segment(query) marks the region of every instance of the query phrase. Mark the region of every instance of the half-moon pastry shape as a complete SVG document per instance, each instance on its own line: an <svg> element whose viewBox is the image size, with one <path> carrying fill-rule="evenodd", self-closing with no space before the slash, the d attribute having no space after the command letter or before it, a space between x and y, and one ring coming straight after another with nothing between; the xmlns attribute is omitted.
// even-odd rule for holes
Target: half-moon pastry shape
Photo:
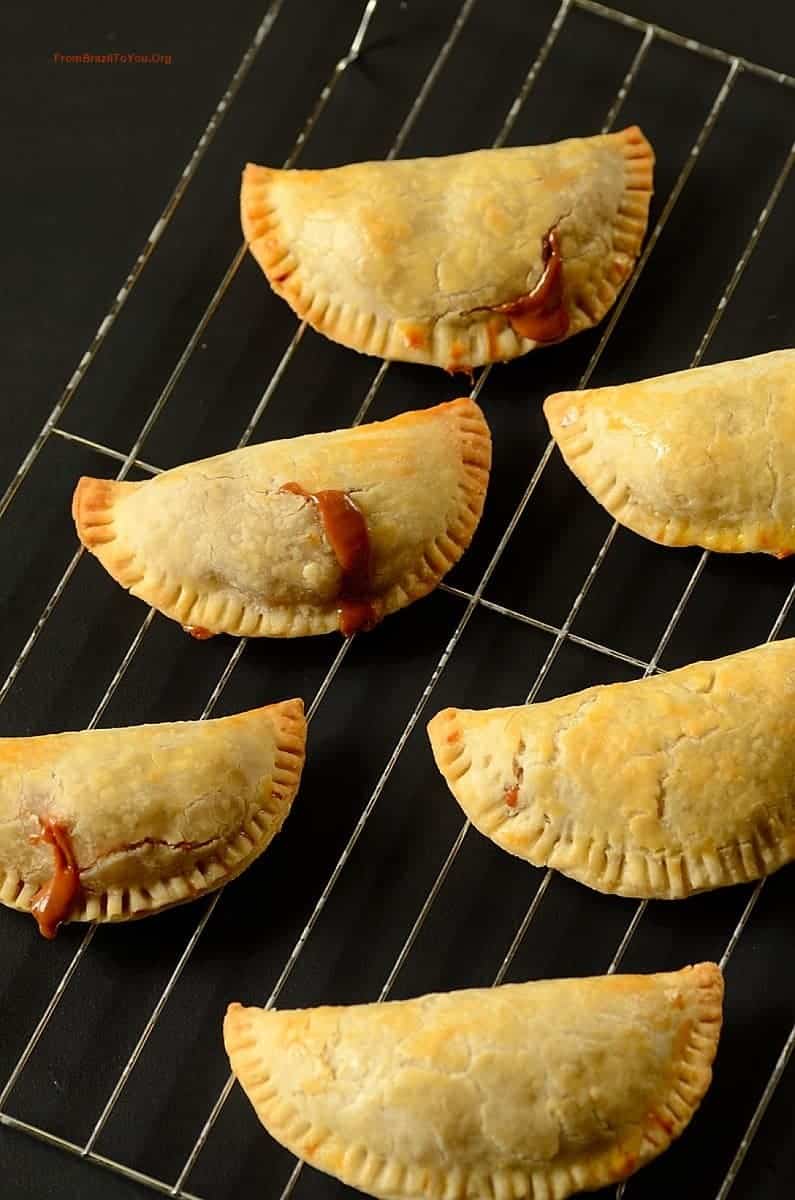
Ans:
<svg viewBox="0 0 795 1200"><path fill-rule="evenodd" d="M708 1087L721 1028L723 983L719 967L707 962L672 973L555 980L423 996L409 1001L276 1012L230 1005L223 1033L232 1068L264 1126L278 1142L312 1165L367 1193L389 1200L555 1200L620 1181L661 1153L685 1129Z"/></svg>
<svg viewBox="0 0 795 1200"><path fill-rule="evenodd" d="M763 552L783 557L795 552L795 350L782 350L743 360L726 362L614 387L555 394L546 399L544 410L552 433L569 468L617 521L646 538L671 546L697 545L719 552Z"/></svg>
<svg viewBox="0 0 795 1200"><path fill-rule="evenodd" d="M265 849L284 823L298 788L304 760L306 731L302 700L294 699L221 719L0 739L0 902L35 916L44 935L52 938L62 920L116 922L144 916L214 890L246 869Z"/></svg>
<svg viewBox="0 0 795 1200"><path fill-rule="evenodd" d="M630 897L670 899L766 876L795 858L795 794L792 765L795 748L795 638L633 682L594 687L544 703L483 711L445 709L427 726L436 763L462 809L477 828L503 849L538 866L550 866L596 890Z"/></svg>
<svg viewBox="0 0 795 1200"><path fill-rule="evenodd" d="M371 627L384 616L429 593L469 546L482 511L491 463L491 434L476 402L462 399L379 423L252 446L179 467L139 484L82 478L74 495L73 512L80 540L124 588L203 637L222 632L244 636L291 637Z"/></svg>
<svg viewBox="0 0 795 1200"><path fill-rule="evenodd" d="M567 140L549 145L482 150L453 156L355 164L324 170L280 170L248 164L242 181L241 212L244 237L272 287L302 319L333 340L368 354L466 371L483 364L510 359L593 326L606 314L631 271L646 231L655 157L649 144L637 126L613 134Z"/></svg>

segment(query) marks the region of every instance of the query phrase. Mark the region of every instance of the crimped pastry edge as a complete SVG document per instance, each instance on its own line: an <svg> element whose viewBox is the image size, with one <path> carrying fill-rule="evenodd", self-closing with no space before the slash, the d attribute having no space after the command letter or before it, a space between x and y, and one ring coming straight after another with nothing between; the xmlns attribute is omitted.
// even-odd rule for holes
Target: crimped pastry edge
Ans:
<svg viewBox="0 0 795 1200"><path fill-rule="evenodd" d="M472 763L466 741L466 710L448 708L436 714L426 726L435 762L456 801L475 828L505 851L537 867L550 867L596 891L636 899L677 900L717 888L756 881L793 861L784 848L781 833L791 822L786 813L767 811L765 823L758 823L756 840L721 846L721 854L683 849L663 854L606 842L594 830L578 827L575 818L563 824L553 822L533 797L526 810L531 820L536 839L522 851L502 840L499 833L508 821L504 794L487 793L475 786L469 776Z"/></svg>
<svg viewBox="0 0 795 1200"><path fill-rule="evenodd" d="M338 632L339 620L336 605L321 608L310 605L270 606L258 611L248 608L239 594L221 587L211 593L189 588L163 573L159 566L145 564L132 550L119 544L114 519L114 502L126 492L147 486L147 482L135 483L81 477L73 494L72 513L79 539L121 586L184 626L199 626L213 634L224 633L243 637L296 637ZM455 432L461 457L456 510L444 532L419 551L417 564L383 595L373 598L380 618L384 617L428 595L467 550L483 512L491 465L491 435L480 406L471 398L460 398L425 411L444 419L451 410L456 418ZM412 415L408 412L393 420Z"/></svg>
<svg viewBox="0 0 795 1200"><path fill-rule="evenodd" d="M578 1191L599 1189L626 1178L659 1155L685 1130L709 1087L722 1024L723 977L718 965L706 961L669 974L691 986L697 998L698 1010L678 1059L672 1064L670 1093L645 1119L639 1146L635 1129L624 1139L589 1157L583 1163L563 1164L531 1171L513 1167L503 1168L488 1176L460 1171L443 1172L431 1167L409 1165L371 1153L366 1145L346 1145L328 1128L311 1125L292 1102L279 1094L257 1049L257 1040L249 1013L262 1011L231 1003L223 1023L224 1040L231 1067L264 1127L277 1141L311 1165L383 1200L532 1200L561 1200Z"/></svg>
<svg viewBox="0 0 795 1200"><path fill-rule="evenodd" d="M697 546L719 553L763 553L782 559L795 553L795 529L779 521L739 522L733 526L708 524L685 512L657 512L636 499L631 488L621 477L621 464L616 462L609 467L591 454L595 444L588 423L588 392L561 392L547 396L543 407L550 431L567 466L597 502L621 525L652 542L671 547ZM561 418L573 403L581 408L577 419L564 426Z"/></svg>
<svg viewBox="0 0 795 1200"><path fill-rule="evenodd" d="M297 698L251 710L252 715L267 712L276 731L273 783L268 804L235 833L210 844L190 872L172 875L147 888L114 888L96 892L82 888L79 906L68 915L67 922L87 921L101 923L113 923L137 919L198 898L221 887L240 874L261 855L281 829L288 815L299 786L305 758L306 724L303 701ZM39 886L27 882L16 872L0 865L0 904L29 914Z"/></svg>
<svg viewBox="0 0 795 1200"><path fill-rule="evenodd" d="M518 336L505 315L490 309L469 314L468 345L463 344L459 313L433 321L406 314L397 323L316 291L283 232L277 208L270 199L269 185L273 177L286 172L249 163L244 170L241 191L241 225L248 246L274 291L286 301L296 314L323 335L352 349L377 357L437 366L449 371L466 371L495 361L508 361L546 344ZM567 297L569 329L563 340L597 324L612 306L631 273L623 267L626 259L635 264L645 234L653 186L654 152L638 125L602 136L617 143L624 155L627 179L614 231L613 259L590 277L586 286ZM409 345L397 324L407 323L416 333L416 345Z"/></svg>

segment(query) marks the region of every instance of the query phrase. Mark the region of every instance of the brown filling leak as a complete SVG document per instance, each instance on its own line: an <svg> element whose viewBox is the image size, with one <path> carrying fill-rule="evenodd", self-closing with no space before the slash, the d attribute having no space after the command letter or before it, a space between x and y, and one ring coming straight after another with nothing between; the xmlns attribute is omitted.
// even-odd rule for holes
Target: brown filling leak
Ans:
<svg viewBox="0 0 795 1200"><path fill-rule="evenodd" d="M474 369L470 366L460 366L453 363L444 368L449 375L454 376L457 374L465 374L469 379L471 386L474 386L475 379L474 374Z"/></svg>
<svg viewBox="0 0 795 1200"><path fill-rule="evenodd" d="M517 334L537 342L553 342L565 336L569 327L569 317L564 304L563 289L563 265L558 234L553 228L542 238L542 255L543 271L534 288L528 293L510 302L494 307L493 311L504 314Z"/></svg>
<svg viewBox="0 0 795 1200"><path fill-rule="evenodd" d="M379 620L370 596L372 568L371 546L365 517L348 494L340 490L323 490L316 493L309 492L298 483L288 482L279 489L308 499L317 507L325 533L342 573L342 577L338 599L339 627L343 636L349 636L361 630L371 629Z"/></svg>
<svg viewBox="0 0 795 1200"><path fill-rule="evenodd" d="M473 370L471 365L462 365L462 361L468 354L468 347L462 342L456 339L453 342L450 349L450 360L445 368L448 374L453 375L457 373L462 373L468 375L471 384L474 385L474 377Z"/></svg>
<svg viewBox="0 0 795 1200"><path fill-rule="evenodd" d="M504 796L505 804L510 808L517 808L519 785L515 785L505 789Z"/></svg>
<svg viewBox="0 0 795 1200"><path fill-rule="evenodd" d="M525 750L524 740L520 740L517 750L513 758L513 766L514 784L504 786L504 801L507 807L512 810L516 810L518 805L519 791L524 779L524 768L522 764L522 760Z"/></svg>
<svg viewBox="0 0 795 1200"><path fill-rule="evenodd" d="M183 627L184 632L188 633L191 637L197 640L206 640L216 635L204 627L198 626L187 625Z"/></svg>
<svg viewBox="0 0 795 1200"><path fill-rule="evenodd" d="M80 892L80 874L68 831L52 817L40 818L41 833L34 838L34 842L46 842L52 846L54 857L54 872L50 880L40 888L33 900L31 911L38 924L40 933L46 938L53 939L60 925L68 916Z"/></svg>

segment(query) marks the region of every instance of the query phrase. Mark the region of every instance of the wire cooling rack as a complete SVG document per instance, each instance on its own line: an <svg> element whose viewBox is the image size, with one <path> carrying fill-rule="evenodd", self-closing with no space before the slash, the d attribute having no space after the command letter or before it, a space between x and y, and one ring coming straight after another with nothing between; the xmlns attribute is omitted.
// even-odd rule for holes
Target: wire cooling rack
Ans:
<svg viewBox="0 0 795 1200"><path fill-rule="evenodd" d="M193 969L229 901L226 894L145 924L147 943L120 929L111 934L156 955L156 975L125 974L121 996L132 1011L118 1050L84 1046L85 1070L59 1082L53 1032L62 1019L97 1027L90 982L109 970L98 928L66 930L51 991L18 1040L0 1096L0 1123L158 1192L188 1200L232 1197L245 1183L274 1200L348 1192L273 1148L244 1106L235 1109L217 1032L223 1001L239 998L270 1005L389 997L421 990L431 961L462 962L428 977L438 988L555 974L665 968L705 955L718 958L727 974L727 1061L691 1131L657 1163L609 1194L654 1197L680 1186L685 1196L783 1198L792 1177L771 1152L794 1081L786 1074L795 1041L792 969L772 1021L761 1003L790 954L785 885L776 880L665 908L597 897L557 877L506 860L455 819L441 783L430 771L418 723L435 712L449 683L448 703L517 703L520 678L528 702L603 680L644 676L699 656L710 657L785 633L795 593L792 571L738 561L725 568L708 555L641 546L568 485L536 412L544 392L697 365L718 348L722 358L774 348L765 335L790 344L795 307L781 295L753 345L738 334L765 305L765 280L790 247L774 237L792 171L795 79L588 0L535 5L530 46L513 99L494 118L494 146L535 139L540 107L582 89L589 105L603 103L602 132L639 118L661 151L651 228L637 268L606 323L595 333L504 368L482 370L474 386L495 428L494 511L484 519L483 541L433 598L385 624L382 631L327 649L307 667L311 755L341 753L356 776L356 746L370 731L331 721L385 645L404 705L369 782L342 809L330 873L304 870L304 844L293 831L302 821L312 837L314 799L298 803L286 832L248 877L299 874L305 906L276 942L287 950L274 961L267 914L251 955L252 982L221 983L203 1055L182 1054L154 1107L165 1125L181 1090L210 1091L210 1102L188 1114L167 1155L157 1129L136 1143L131 1129L146 1119L147 1097L177 1035L158 1041L168 1021L190 1024ZM11 521L47 447L64 442L121 479L155 474L153 432L172 408L183 413L180 388L221 317L247 258L241 244L126 452L69 420L77 395L145 272L157 272L157 251L257 60L290 0L271 4L132 269L0 502L0 520ZM320 342L302 323L294 327L236 442L240 446L275 435L267 423L280 397L295 394L292 371L305 353L309 373L330 354L333 370L372 371L350 410L353 424L456 394L442 374L364 361ZM410 86L395 137L372 157L450 150L444 129L464 72L493 73L503 65L476 57L478 0L464 0L443 29L424 30L435 46L420 86ZM355 20L349 47L309 109L284 165L312 164L351 78L375 78L384 44L401 53L400 5L370 0ZM753 188L742 174L744 147L737 145L737 189L715 196L708 158L722 136L731 142L748 107L766 115L759 153L770 157ZM12 707L33 654L76 579L84 554L77 549L62 571L0 686L0 704ZM90 729L126 710L119 700L162 622L151 609L125 645L87 723ZM683 278L676 248L695 218L721 226L718 209L732 212L727 247L685 256L692 273ZM634 370L633 344L654 339L649 314L664 330L678 307L685 309L692 352L659 344L644 370ZM200 713L208 718L227 696L254 651L242 639L234 645ZM419 796L407 819L429 823L427 857L393 864L407 826L398 812L410 788ZM505 448L505 429L529 422L536 455L517 471ZM285 665L296 646L276 650L262 703L296 690ZM670 73L675 72L689 115L671 114L677 137L664 139ZM576 927L582 945L610 946L601 961L564 950ZM200 966L204 978L222 968L224 934ZM323 751L312 736L318 724L341 741ZM474 893L487 928L466 926ZM375 852L374 873L395 896L383 898L364 863ZM419 639L422 651L402 670L403 645ZM361 938L367 904L374 904L372 943ZM77 1122L69 1115L95 1094L101 1101ZM249 1175L227 1170L234 1156L247 1159ZM599 131L594 126L555 129L557 136ZM335 427L334 395L319 424ZM500 474L503 458L513 468L512 493ZM756 1004L766 1027L748 1034ZM640 607L627 616L626 584ZM37 965L49 950L30 941ZM350 158L362 157L353 132ZM18 918L3 920L21 938ZM357 983L339 981L349 967Z"/></svg>

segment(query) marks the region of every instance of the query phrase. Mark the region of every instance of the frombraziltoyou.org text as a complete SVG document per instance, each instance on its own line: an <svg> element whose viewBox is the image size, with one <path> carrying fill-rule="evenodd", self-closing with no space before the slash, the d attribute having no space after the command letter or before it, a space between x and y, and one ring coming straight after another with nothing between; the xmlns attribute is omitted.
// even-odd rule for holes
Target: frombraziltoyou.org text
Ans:
<svg viewBox="0 0 795 1200"><path fill-rule="evenodd" d="M166 53L126 53L113 51L99 54L88 52L76 54L65 54L55 50L52 55L52 61L59 64L84 65L173 65L173 55Z"/></svg>

